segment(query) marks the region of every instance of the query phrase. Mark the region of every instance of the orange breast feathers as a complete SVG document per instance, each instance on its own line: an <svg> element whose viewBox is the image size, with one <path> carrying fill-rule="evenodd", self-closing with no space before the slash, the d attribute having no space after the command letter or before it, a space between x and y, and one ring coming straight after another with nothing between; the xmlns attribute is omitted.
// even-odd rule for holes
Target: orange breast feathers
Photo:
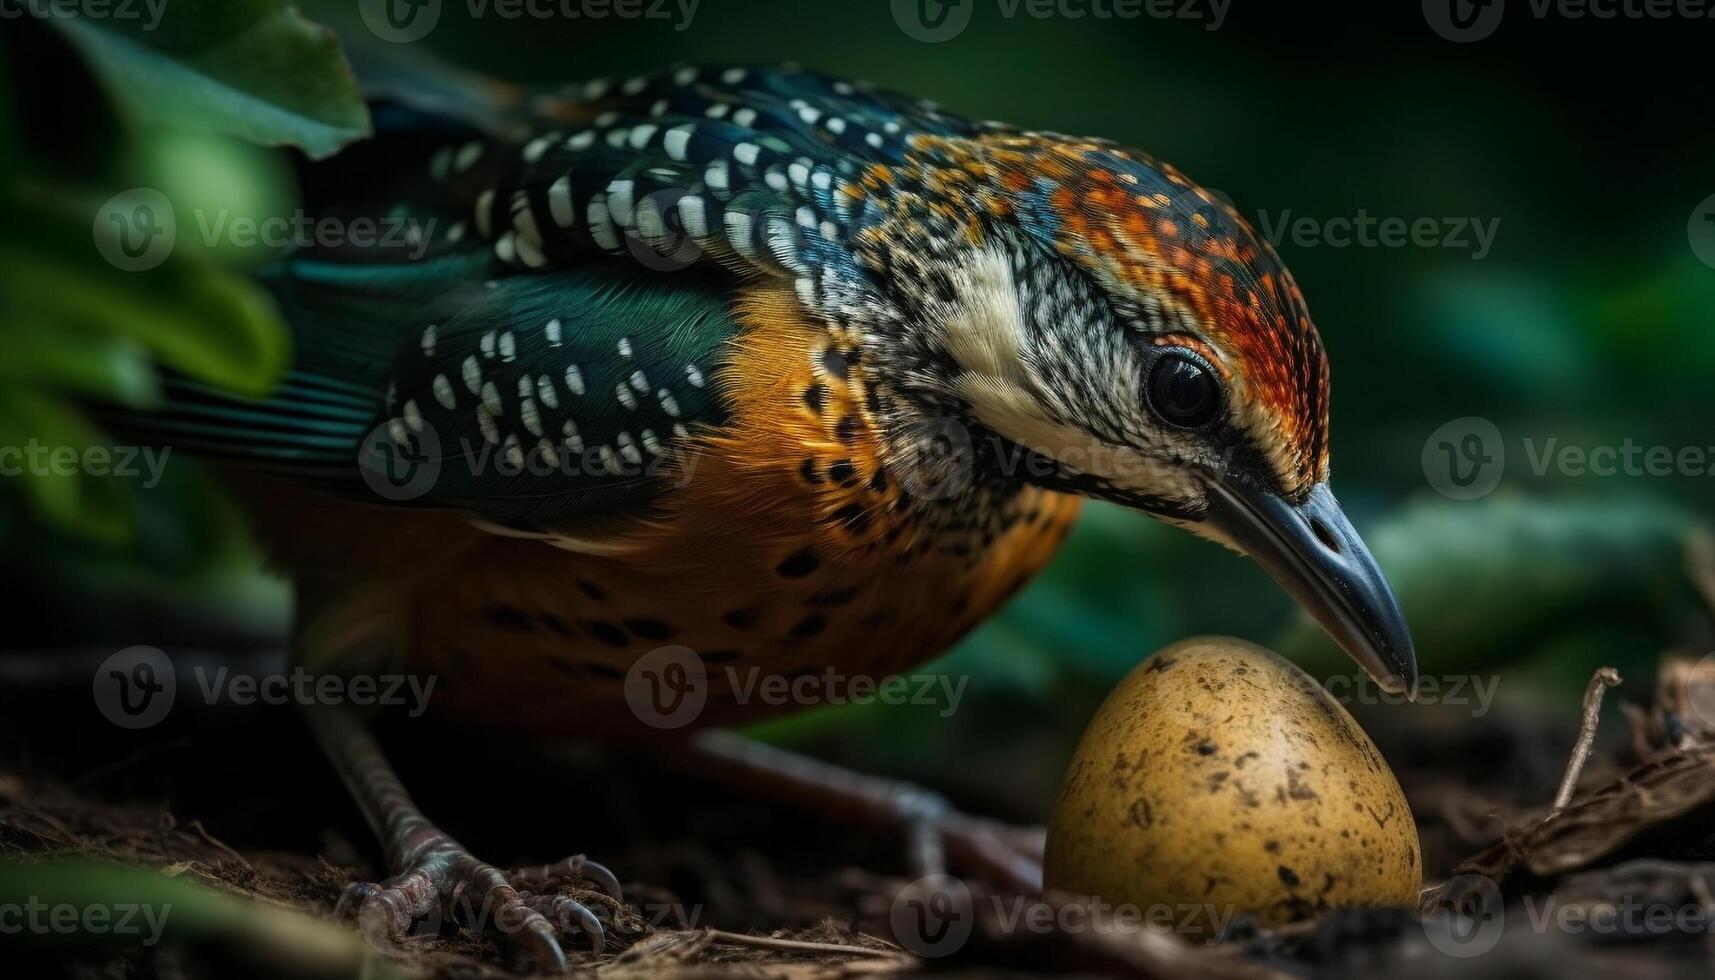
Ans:
<svg viewBox="0 0 1715 980"><path fill-rule="evenodd" d="M649 564L699 570L705 577L680 589L728 609L736 593L758 611L746 643L774 648L773 658L804 665L839 664L845 650L870 651L858 660L864 668L899 669L941 652L990 613L1046 564L1076 519L1078 499L1029 488L993 505L982 520L963 521L959 500L945 502L939 521L928 518L886 457L856 338L839 336L807 320L791 289L761 288L748 291L737 306L742 330L716 379L732 400L733 416L727 428L699 440L682 472L682 485L667 499ZM808 643L804 634L825 620L827 643Z"/></svg>

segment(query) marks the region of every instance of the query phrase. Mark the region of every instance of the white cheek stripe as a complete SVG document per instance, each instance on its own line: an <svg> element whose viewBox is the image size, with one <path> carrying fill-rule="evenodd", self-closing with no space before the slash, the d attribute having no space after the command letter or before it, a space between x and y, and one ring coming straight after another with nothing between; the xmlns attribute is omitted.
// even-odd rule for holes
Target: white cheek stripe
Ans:
<svg viewBox="0 0 1715 980"><path fill-rule="evenodd" d="M1104 478L1121 488L1144 489L1154 493L1191 498L1202 492L1187 468L1165 461L1160 457L1128 447L1111 445L1083 430L1044 418L1029 395L1019 389L998 387L990 379L968 374L961 377L955 391L977 412L978 420L988 427L1054 460L1063 470Z"/></svg>
<svg viewBox="0 0 1715 980"><path fill-rule="evenodd" d="M1023 352L1023 325L1017 289L1007 257L991 249L980 252L953 280L958 299L941 327L943 345L963 370L954 383L953 392L969 405L978 422L1052 459L1066 469L1113 481L1116 486L1147 489L1154 493L1194 496L1201 491L1184 468L1127 447L1114 446L1081 429L1052 419L1033 392L1043 387Z"/></svg>
<svg viewBox="0 0 1715 980"><path fill-rule="evenodd" d="M942 326L945 347L967 373L1021 381L1026 374L1021 355L1022 314L1018 304L1017 290L1007 258L993 249L976 253L971 263L953 276L957 296L954 315Z"/></svg>
<svg viewBox="0 0 1715 980"><path fill-rule="evenodd" d="M1032 392L1032 375L1022 355L1022 315L1008 257L994 250L983 250L954 275L955 300L950 315L941 326L943 345L962 369L953 386L981 423L1039 452L1051 454L1064 447L1069 433L1046 417Z"/></svg>

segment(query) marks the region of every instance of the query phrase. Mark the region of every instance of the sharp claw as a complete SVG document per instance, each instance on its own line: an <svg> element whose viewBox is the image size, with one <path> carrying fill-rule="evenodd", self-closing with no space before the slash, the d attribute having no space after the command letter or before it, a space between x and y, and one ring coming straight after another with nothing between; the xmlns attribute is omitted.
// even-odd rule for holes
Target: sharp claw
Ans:
<svg viewBox="0 0 1715 980"><path fill-rule="evenodd" d="M566 878L575 878L592 883L616 901L623 901L623 889L616 875L604 865L587 859L584 855L574 855L554 864L537 866L512 873L512 881L535 890L547 890L560 880Z"/></svg>
<svg viewBox="0 0 1715 980"><path fill-rule="evenodd" d="M515 942L529 951L540 969L550 972L564 972L567 964L553 924L536 908L527 895L520 895L509 883L490 887L484 898L484 904L498 899L498 907L494 915L494 924Z"/></svg>
<svg viewBox="0 0 1715 980"><path fill-rule="evenodd" d="M538 967L545 972L564 973L567 969L567 960L551 924L542 916L536 914L525 922L523 933L519 937L520 944L529 948Z"/></svg>
<svg viewBox="0 0 1715 980"><path fill-rule="evenodd" d="M616 901L623 901L622 888L617 878L611 870L599 863L587 860L582 863L581 872L583 877L592 881Z"/></svg>
<svg viewBox="0 0 1715 980"><path fill-rule="evenodd" d="M605 949L605 931L598 917L586 906L577 900L568 896L526 894L524 898L525 904L535 911L545 915L562 934L568 933L575 929L581 930L590 941L592 951L599 953Z"/></svg>
<svg viewBox="0 0 1715 980"><path fill-rule="evenodd" d="M559 863L509 875L462 852L456 861L429 868L420 867L382 883L354 882L345 889L335 907L336 917L355 912L359 928L379 950L396 953L417 919L432 912L461 916L479 925L492 909L493 925L526 950L541 971L563 973L569 967L559 935L582 931L597 954L605 950L605 929L591 909L569 896L530 893L525 883L541 879L546 885L569 876L591 883L619 902L622 889L616 876L606 867L577 855Z"/></svg>
<svg viewBox="0 0 1715 980"><path fill-rule="evenodd" d="M564 923L566 917L576 918L578 925L590 940L592 950L599 953L605 948L605 932L598 918L583 904L571 898L562 898L555 904L556 918Z"/></svg>

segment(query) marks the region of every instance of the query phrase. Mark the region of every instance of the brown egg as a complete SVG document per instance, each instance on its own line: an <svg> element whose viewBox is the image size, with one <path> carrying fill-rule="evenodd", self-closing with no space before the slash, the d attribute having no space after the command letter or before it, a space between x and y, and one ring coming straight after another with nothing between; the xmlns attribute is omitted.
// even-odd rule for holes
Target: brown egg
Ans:
<svg viewBox="0 0 1715 980"><path fill-rule="evenodd" d="M1416 907L1422 862L1415 824L1397 780L1369 738L1340 704L1300 669L1264 648L1233 638L1204 636L1163 648L1132 671L1105 702L1081 739L1050 821L1045 868L1046 887L1100 899L1198 936L1220 930L1235 913L1251 912L1266 926L1302 919L1332 907L1376 905Z"/></svg>

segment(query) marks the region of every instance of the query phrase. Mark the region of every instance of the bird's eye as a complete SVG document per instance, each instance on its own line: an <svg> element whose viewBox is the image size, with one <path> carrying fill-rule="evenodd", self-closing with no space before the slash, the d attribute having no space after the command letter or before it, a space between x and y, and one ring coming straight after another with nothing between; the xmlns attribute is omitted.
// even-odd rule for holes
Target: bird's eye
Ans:
<svg viewBox="0 0 1715 980"><path fill-rule="evenodd" d="M1163 355L1152 369L1147 387L1150 404L1154 411L1170 424L1185 428L1199 428L1212 420L1218 407L1219 397L1216 381L1208 369L1188 355L1169 353Z"/></svg>

